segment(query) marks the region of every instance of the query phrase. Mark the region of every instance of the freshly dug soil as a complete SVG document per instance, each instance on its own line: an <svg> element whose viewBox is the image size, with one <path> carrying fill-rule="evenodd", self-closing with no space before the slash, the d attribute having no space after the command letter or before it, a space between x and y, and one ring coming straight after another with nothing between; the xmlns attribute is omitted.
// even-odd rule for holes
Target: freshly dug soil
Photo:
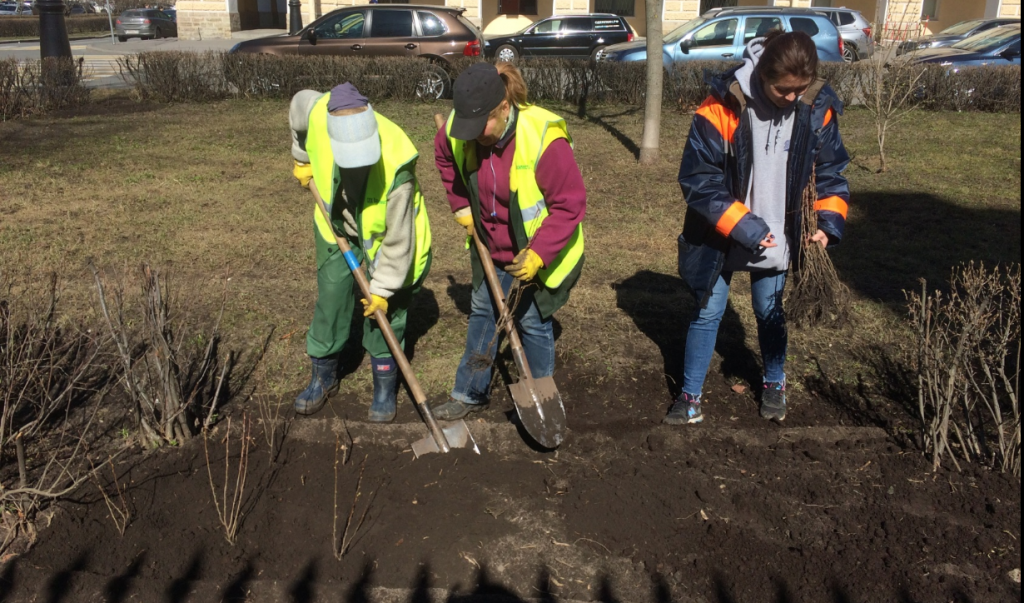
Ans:
<svg viewBox="0 0 1024 603"><path fill-rule="evenodd" d="M660 370L613 379L584 374L571 366L561 366L556 379L566 401L573 432L558 452L537 452L527 445L505 417L512 406L505 393L497 396L491 408L468 422L482 449L414 458L407 444L425 433L406 399L397 425L379 427L359 423L366 406L340 398L316 418L290 418L275 460L258 428L253 435L240 530L234 546L227 542L214 507L202 439L119 464L133 520L120 537L95 486L84 488L76 501L63 505L30 553L7 563L0 578L0 601L86 602L91 601L431 601L808 602L1020 602L1020 587L1008 575L1020 566L1020 483L1015 479L979 469L933 473L919 452L902 448L870 420L804 388L791 392L791 413L784 426L759 420L753 394L733 392L720 377L710 380L705 424L683 428L659 426L667 396ZM223 426L209 438L214 482L223 491ZM334 555L351 512L351 548L340 560ZM235 433L230 458L233 472L239 447Z"/></svg>

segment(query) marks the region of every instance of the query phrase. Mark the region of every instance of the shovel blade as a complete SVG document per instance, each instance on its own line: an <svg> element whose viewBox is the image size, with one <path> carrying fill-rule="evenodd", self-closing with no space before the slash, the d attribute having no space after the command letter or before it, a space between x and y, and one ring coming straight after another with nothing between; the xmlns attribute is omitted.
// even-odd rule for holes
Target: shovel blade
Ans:
<svg viewBox="0 0 1024 603"><path fill-rule="evenodd" d="M515 382L508 387L515 404L522 426L537 443L546 448L555 449L563 442L567 422L563 401L551 376Z"/></svg>
<svg viewBox="0 0 1024 603"><path fill-rule="evenodd" d="M472 448L475 453L480 454L480 450L470 432L464 420L457 421L448 423L441 427L450 448ZM435 453L439 453L440 449L436 441L430 435L411 444L416 459L425 454Z"/></svg>

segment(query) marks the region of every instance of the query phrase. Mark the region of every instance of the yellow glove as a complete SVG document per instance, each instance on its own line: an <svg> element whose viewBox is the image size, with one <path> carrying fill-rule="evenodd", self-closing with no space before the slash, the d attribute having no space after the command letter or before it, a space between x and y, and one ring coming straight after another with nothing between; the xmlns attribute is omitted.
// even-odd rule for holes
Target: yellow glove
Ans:
<svg viewBox="0 0 1024 603"><path fill-rule="evenodd" d="M294 161L293 174L303 188L309 188L309 183L313 176L311 164L301 163L297 161Z"/></svg>
<svg viewBox="0 0 1024 603"><path fill-rule="evenodd" d="M388 309L388 302L386 298L371 294L371 302L364 299L360 300L364 307L364 317L368 317L372 318L378 309L379 310L386 314Z"/></svg>
<svg viewBox="0 0 1024 603"><path fill-rule="evenodd" d="M472 236L474 229L474 223L473 219L472 214L468 214L461 217L456 217L455 219L458 224L466 228L468 236Z"/></svg>
<svg viewBox="0 0 1024 603"><path fill-rule="evenodd" d="M528 248L521 251L514 259L512 264L505 267L505 271L517 279L525 282L533 279L544 264L538 254L531 249Z"/></svg>

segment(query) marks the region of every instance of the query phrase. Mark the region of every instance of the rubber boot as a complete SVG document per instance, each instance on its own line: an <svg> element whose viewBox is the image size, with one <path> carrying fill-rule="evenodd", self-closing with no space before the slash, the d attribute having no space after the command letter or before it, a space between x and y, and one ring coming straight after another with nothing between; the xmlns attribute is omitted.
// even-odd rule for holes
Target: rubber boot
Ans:
<svg viewBox="0 0 1024 603"><path fill-rule="evenodd" d="M378 423L388 423L394 420L397 410L397 394L399 377L397 364L393 358L370 358L373 372L373 401L368 414L368 421Z"/></svg>
<svg viewBox="0 0 1024 603"><path fill-rule="evenodd" d="M337 390L339 382L337 376L339 362L337 357L325 358L311 358L312 364L312 376L308 387L295 399L294 408L298 414L310 415L320 411L325 405L330 394Z"/></svg>

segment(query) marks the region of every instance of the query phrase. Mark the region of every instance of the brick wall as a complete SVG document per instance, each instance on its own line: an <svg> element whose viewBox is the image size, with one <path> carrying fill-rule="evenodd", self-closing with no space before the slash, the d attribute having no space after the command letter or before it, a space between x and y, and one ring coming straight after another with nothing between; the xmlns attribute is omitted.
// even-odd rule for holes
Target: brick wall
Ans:
<svg viewBox="0 0 1024 603"><path fill-rule="evenodd" d="M187 0L179 0L176 5L177 13L178 37L185 40L216 39L223 39L230 38L233 31L237 31L241 29L238 13L228 13L225 1Z"/></svg>
<svg viewBox="0 0 1024 603"><path fill-rule="evenodd" d="M688 21L699 16L700 4L699 0L664 0L663 15L663 31L666 33Z"/></svg>

